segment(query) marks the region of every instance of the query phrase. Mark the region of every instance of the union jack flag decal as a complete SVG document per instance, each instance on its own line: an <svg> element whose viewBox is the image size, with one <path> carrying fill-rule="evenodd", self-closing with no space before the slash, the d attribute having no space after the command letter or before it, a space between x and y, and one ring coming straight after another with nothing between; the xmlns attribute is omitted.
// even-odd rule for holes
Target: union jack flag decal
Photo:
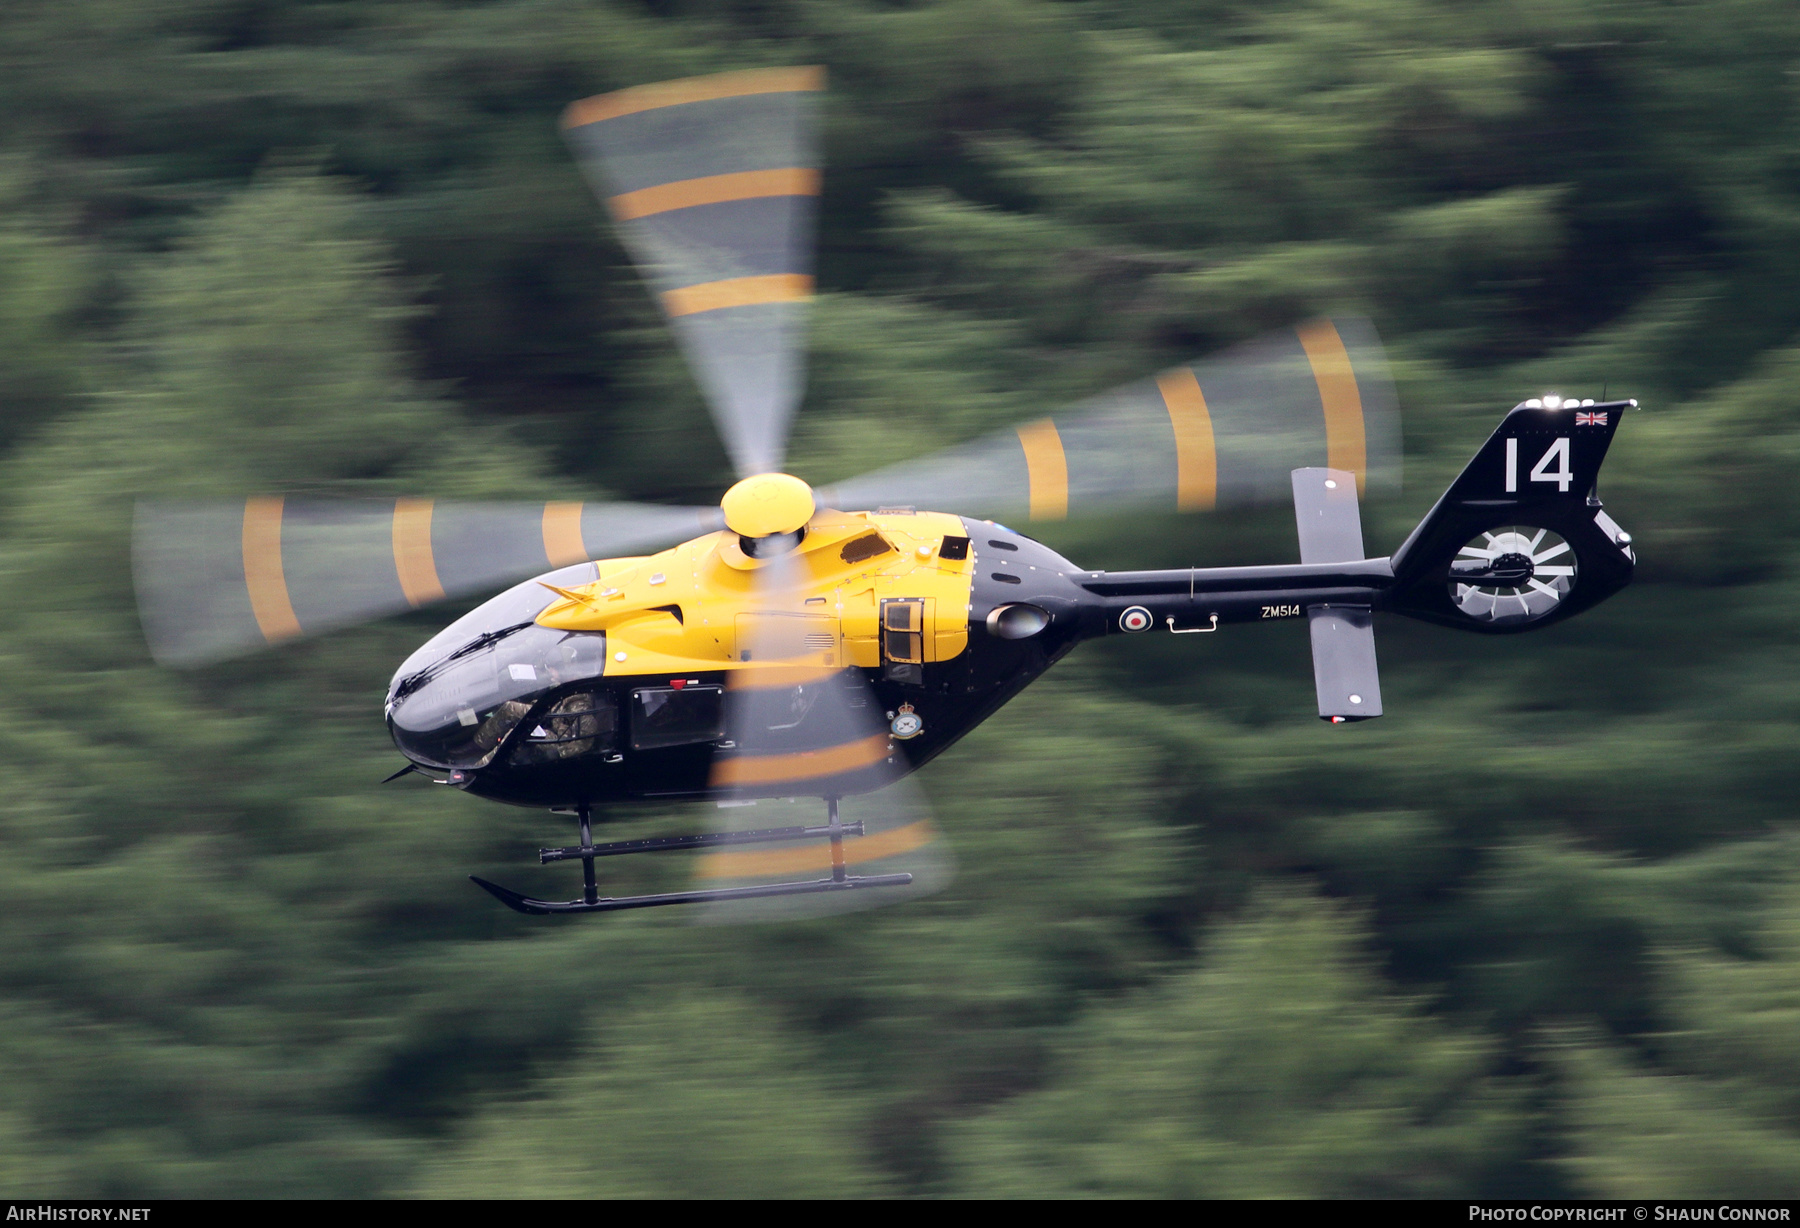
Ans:
<svg viewBox="0 0 1800 1228"><path fill-rule="evenodd" d="M1578 412L1575 416L1575 425L1580 426L1606 426L1608 422L1608 412Z"/></svg>

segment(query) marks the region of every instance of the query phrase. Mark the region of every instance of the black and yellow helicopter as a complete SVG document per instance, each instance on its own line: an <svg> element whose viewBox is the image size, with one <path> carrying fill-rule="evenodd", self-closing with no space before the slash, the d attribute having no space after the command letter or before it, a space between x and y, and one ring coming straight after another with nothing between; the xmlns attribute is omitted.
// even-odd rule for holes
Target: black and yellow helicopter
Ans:
<svg viewBox="0 0 1800 1228"><path fill-rule="evenodd" d="M824 72L817 68L745 71L638 87L572 104L564 135L674 327L741 477L715 508L569 503L332 502L255 498L241 504L141 503L134 532L134 571L146 637L160 662L188 665L511 584L426 642L393 675L385 717L407 767L479 796L575 816L580 845L540 850L540 861L581 860L582 897L553 903L474 879L512 909L537 914L784 899L830 908L909 896L943 882L948 866L932 821L898 783L974 728L1082 640L1109 634L1212 632L1227 624L1293 618L1309 620L1320 717L1341 724L1382 714L1371 619L1377 609L1491 634L1545 627L1607 598L1632 577L1631 539L1600 507L1595 480L1627 402L1535 398L1516 407L1392 557L1365 558L1358 495L1398 484L1398 414L1374 329L1359 320L1321 320L1114 391L1039 422L816 491L781 470L789 422L798 400L820 170L814 126ZM1134 505L1199 510L1281 499L1295 507L1300 563L1172 571L1090 572L987 516L1044 520ZM722 813L820 798L824 820L594 845L594 808L682 798L715 802ZM694 890L613 898L599 895L596 858L700 850Z"/></svg>

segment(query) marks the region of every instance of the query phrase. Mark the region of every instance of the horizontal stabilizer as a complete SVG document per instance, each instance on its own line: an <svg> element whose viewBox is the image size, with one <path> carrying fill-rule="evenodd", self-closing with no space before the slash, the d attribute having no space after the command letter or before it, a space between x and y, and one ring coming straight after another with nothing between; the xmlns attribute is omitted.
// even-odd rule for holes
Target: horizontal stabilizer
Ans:
<svg viewBox="0 0 1800 1228"><path fill-rule="evenodd" d="M1319 714L1322 719L1336 723L1366 719L1383 715L1371 614L1367 608L1341 607L1318 607L1308 610Z"/></svg>
<svg viewBox="0 0 1800 1228"><path fill-rule="evenodd" d="M1317 606L1308 608L1319 716L1336 724L1382 715L1371 611L1367 607ZM1291 473L1296 522L1302 564L1313 565L1362 561L1365 557L1354 473L1328 468L1303 468Z"/></svg>
<svg viewBox="0 0 1800 1228"><path fill-rule="evenodd" d="M1322 564L1357 561L1365 558L1357 494L1356 474L1329 468L1304 468L1292 471L1291 480L1302 564Z"/></svg>

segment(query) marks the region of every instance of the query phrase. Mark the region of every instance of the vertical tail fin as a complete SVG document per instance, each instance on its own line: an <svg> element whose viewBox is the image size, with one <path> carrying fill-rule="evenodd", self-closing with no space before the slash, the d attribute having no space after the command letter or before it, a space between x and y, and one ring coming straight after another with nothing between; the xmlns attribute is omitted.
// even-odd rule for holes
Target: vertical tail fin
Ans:
<svg viewBox="0 0 1800 1228"><path fill-rule="evenodd" d="M1598 603L1629 583L1635 563L1630 537L1603 510L1596 489L1597 477L1623 412L1636 402L1581 403L1547 398L1517 405L1393 557L1395 583L1384 606L1420 619L1485 632L1512 632L1560 620Z"/></svg>

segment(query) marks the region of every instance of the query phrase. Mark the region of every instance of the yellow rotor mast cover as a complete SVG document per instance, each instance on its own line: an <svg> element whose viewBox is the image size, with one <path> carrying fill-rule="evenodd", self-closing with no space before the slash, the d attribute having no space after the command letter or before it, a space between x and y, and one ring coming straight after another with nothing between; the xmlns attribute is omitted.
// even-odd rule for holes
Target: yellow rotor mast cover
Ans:
<svg viewBox="0 0 1800 1228"><path fill-rule="evenodd" d="M796 532L806 525L816 511L812 489L803 481L787 474L762 474L743 479L728 490L720 501L727 528L746 538L759 538Z"/></svg>

